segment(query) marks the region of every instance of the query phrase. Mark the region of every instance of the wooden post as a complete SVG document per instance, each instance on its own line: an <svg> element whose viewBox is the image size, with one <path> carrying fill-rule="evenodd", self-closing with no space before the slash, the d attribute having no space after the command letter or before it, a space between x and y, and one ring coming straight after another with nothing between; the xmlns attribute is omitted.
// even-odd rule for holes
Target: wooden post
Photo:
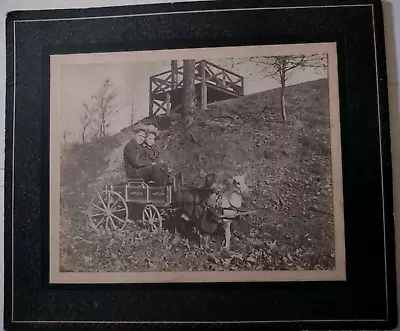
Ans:
<svg viewBox="0 0 400 331"><path fill-rule="evenodd" d="M176 88L178 83L177 80L177 68L178 70L177 60L171 60L171 75L172 85L172 89L174 89Z"/></svg>
<svg viewBox="0 0 400 331"><path fill-rule="evenodd" d="M150 77L150 81L149 94L149 116L152 116L153 114L153 105L152 88L152 83L153 77Z"/></svg>
<svg viewBox="0 0 400 331"><path fill-rule="evenodd" d="M205 63L203 59L200 63L200 67L201 85L201 107L202 111L208 110L207 109L207 88L205 76Z"/></svg>
<svg viewBox="0 0 400 331"><path fill-rule="evenodd" d="M223 72L222 77L222 84L225 89L226 87L226 72Z"/></svg>
<svg viewBox="0 0 400 331"><path fill-rule="evenodd" d="M169 116L170 116L171 104L171 100L170 93L167 92L166 95L166 110L167 108L166 115Z"/></svg>

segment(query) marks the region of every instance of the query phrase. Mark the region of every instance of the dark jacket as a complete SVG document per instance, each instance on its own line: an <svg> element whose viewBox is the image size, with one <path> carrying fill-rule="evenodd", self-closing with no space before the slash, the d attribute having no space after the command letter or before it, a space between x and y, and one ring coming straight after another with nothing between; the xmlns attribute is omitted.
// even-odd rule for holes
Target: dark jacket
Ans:
<svg viewBox="0 0 400 331"><path fill-rule="evenodd" d="M138 144L133 138L132 140L128 142L124 149L123 156L124 154L124 165L125 171L128 177L128 178L137 177L140 173L138 170L146 166L151 165L152 161L148 156L143 146Z"/></svg>
<svg viewBox="0 0 400 331"><path fill-rule="evenodd" d="M153 162L158 163L159 161L159 156L160 154L157 149L153 146L143 145L143 147L146 153L146 158L150 159Z"/></svg>

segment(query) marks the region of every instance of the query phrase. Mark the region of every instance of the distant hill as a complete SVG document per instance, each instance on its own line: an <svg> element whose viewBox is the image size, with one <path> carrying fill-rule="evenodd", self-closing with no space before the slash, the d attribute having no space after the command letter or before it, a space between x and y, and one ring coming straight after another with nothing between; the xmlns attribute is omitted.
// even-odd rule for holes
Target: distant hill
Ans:
<svg viewBox="0 0 400 331"><path fill-rule="evenodd" d="M172 121L171 129L163 131L159 143L164 159L184 175L185 181L198 185L202 184L199 175L200 169L210 172L217 172L221 177L248 172L248 183L251 189L251 198L247 203L251 208L260 211L253 221L255 232L268 234L268 240L276 240L294 256L297 249L309 256L302 268L319 266L332 267L334 262L333 249L333 223L331 174L328 93L328 81L324 79L291 86L286 88L287 122L282 121L280 112L279 89L244 96L236 99L210 104L206 112L197 112L193 134L201 146L187 140L178 128L180 123ZM72 231L83 224L83 213L95 189L107 182L119 182L124 180L124 174L121 167L123 147L131 137L130 128L126 128L117 135L79 147L70 153L62 168L62 201L66 220L76 219L75 225L67 224L65 231ZM318 246L317 253L312 249Z"/></svg>

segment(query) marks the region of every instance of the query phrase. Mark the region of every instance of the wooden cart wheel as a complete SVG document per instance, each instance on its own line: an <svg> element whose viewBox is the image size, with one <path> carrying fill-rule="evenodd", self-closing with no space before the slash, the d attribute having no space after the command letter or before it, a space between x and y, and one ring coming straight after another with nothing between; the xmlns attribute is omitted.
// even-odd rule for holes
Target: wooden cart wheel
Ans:
<svg viewBox="0 0 400 331"><path fill-rule="evenodd" d="M142 218L143 222L150 224L152 232L156 232L162 229L162 219L161 215L159 211L156 206L149 204L151 205L146 205L144 209L142 214Z"/></svg>
<svg viewBox="0 0 400 331"><path fill-rule="evenodd" d="M126 202L124 198L118 193L114 191L108 190L104 190L102 191L98 191L91 201L89 209L89 217L93 227L98 230L102 225L107 231L112 230L122 230L127 223L128 219L128 207Z"/></svg>

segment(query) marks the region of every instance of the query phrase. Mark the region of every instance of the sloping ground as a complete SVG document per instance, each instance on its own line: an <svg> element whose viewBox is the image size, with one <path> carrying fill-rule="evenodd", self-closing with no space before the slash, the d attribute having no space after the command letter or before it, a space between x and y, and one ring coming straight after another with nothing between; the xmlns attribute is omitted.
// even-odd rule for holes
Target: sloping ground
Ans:
<svg viewBox="0 0 400 331"><path fill-rule="evenodd" d="M120 161L115 162L115 158L120 159L112 152L121 149L131 134L121 132L120 134L87 144L81 145L69 150L62 162L61 167L61 219L60 226L62 247L69 246L69 242L73 241L75 236L79 236L83 234L87 231L87 212L89 203L97 189L101 188L105 184L113 180L119 180L118 176L123 174L119 169L113 172L109 170L114 164Z"/></svg>
<svg viewBox="0 0 400 331"><path fill-rule="evenodd" d="M65 221L64 259L61 264L65 270L194 270L225 269L235 270L274 269L326 269L334 267L333 214L331 202L332 196L330 157L328 95L328 81L320 80L286 88L288 122L281 122L278 90L264 92L210 105L207 112L198 114L193 134L201 146L195 144L184 137L177 123L169 132L163 132L159 146L165 147L164 158L176 170L182 172L186 182L201 185L200 170L218 173L220 178L247 172L251 194L246 204L249 209L257 210L257 214L250 218L252 228L249 236L233 240L232 248L235 253L227 258L218 253L222 237L213 238L212 251L206 252L186 246L183 240L175 238L167 232L162 235L154 235L134 225L119 234L98 236L88 233L85 226L72 227L71 224L84 224L83 210L94 188L110 180L120 181L124 176L120 168L123 147L129 138L129 133L125 132L101 142L83 147L68 158L70 162L63 170L63 205L68 206ZM76 192L74 197L70 196L72 191Z"/></svg>

